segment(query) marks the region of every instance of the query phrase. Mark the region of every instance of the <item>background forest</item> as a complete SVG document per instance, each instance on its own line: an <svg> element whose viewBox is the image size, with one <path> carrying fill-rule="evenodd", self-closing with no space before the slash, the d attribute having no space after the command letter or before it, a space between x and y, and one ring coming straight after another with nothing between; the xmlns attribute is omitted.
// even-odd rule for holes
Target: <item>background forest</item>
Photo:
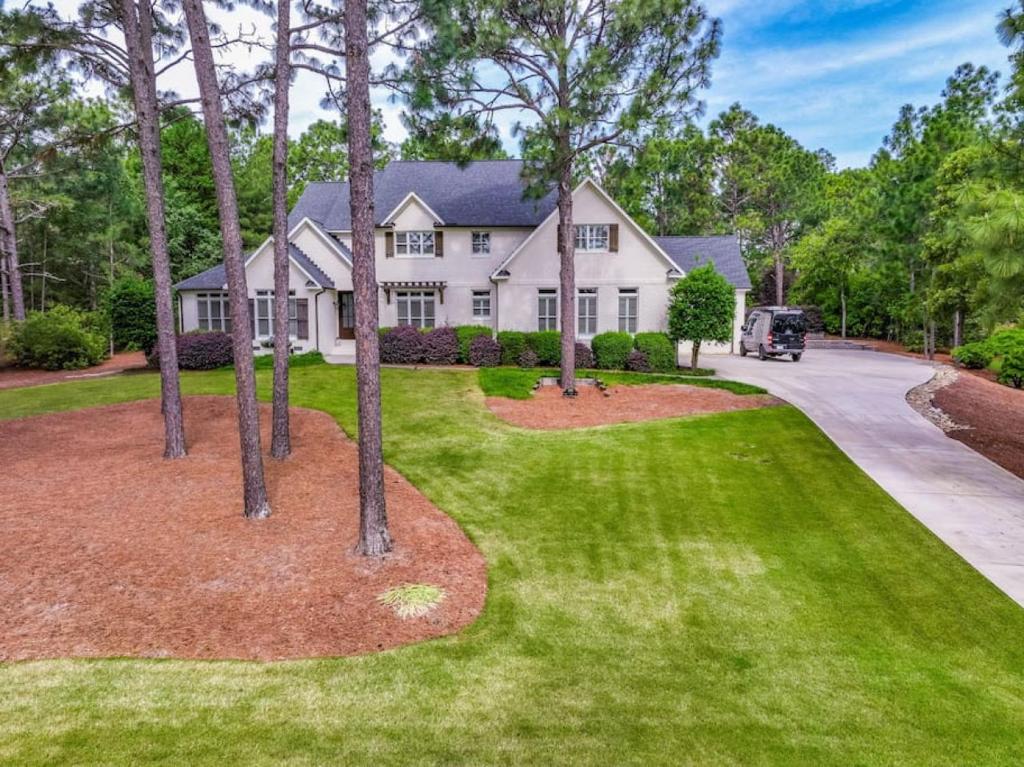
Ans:
<svg viewBox="0 0 1024 767"><path fill-rule="evenodd" d="M966 63L956 68L933 106L904 105L867 168L839 169L827 149L806 147L738 104L707 121L662 125L587 155L576 174L592 175L652 234L738 233L755 289L750 303L788 302L820 307L828 332L898 340L915 349L929 342L943 348L988 335L998 324L1020 322L1024 300L1024 130L1024 62L1021 15L1008 11L996 34L1012 50L1008 77ZM105 294L118 279L149 277L144 196L137 145L125 126L127 106L115 96L80 98L73 74L45 65L33 71L0 74L0 146L8 172L28 311L64 304L87 310L101 308ZM204 125L188 108L163 113L162 136L172 279L179 280L205 269L222 259L216 204ZM375 132L375 161L378 167L393 159L473 160L508 156L494 127L475 118L411 114L402 117L410 136L399 145L385 143L379 114ZM271 135L256 121L231 125L232 160L245 247L256 248L271 233ZM345 179L348 171L345 122L320 120L290 142L288 199L293 202L309 182ZM10 172L20 165L31 166L32 173ZM4 313L10 312L5 284Z"/></svg>

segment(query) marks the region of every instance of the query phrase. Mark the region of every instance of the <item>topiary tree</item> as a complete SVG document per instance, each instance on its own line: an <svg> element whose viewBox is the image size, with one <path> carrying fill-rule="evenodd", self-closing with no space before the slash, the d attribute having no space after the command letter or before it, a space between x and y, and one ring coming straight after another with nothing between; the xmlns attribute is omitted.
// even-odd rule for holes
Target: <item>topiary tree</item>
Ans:
<svg viewBox="0 0 1024 767"><path fill-rule="evenodd" d="M122 349L141 349L148 357L157 343L156 312L156 304L154 288L152 282L135 276L124 276L114 282L107 293L106 305L115 347Z"/></svg>
<svg viewBox="0 0 1024 767"><path fill-rule="evenodd" d="M734 290L727 280L716 272L711 263L693 270L685 277L677 282L671 289L668 313L669 336L677 343L684 340L692 342L691 368L697 371L700 345L705 341L726 343L731 339L735 308Z"/></svg>

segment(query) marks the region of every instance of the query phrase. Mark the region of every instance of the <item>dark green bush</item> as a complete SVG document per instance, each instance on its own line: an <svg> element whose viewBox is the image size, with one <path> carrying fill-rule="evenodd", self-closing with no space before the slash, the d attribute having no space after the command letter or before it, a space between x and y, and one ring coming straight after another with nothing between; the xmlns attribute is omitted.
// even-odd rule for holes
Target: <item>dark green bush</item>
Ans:
<svg viewBox="0 0 1024 767"><path fill-rule="evenodd" d="M610 369L621 370L625 369L629 354L634 346L634 339L629 333L621 332L607 332L595 336L592 341L592 345L596 366L602 369Z"/></svg>
<svg viewBox="0 0 1024 767"><path fill-rule="evenodd" d="M10 347L11 354L18 365L52 370L85 368L99 363L106 357L107 341L101 334L92 329L100 324L95 318L66 306L56 305L46 312L31 312L25 321L14 326Z"/></svg>
<svg viewBox="0 0 1024 767"><path fill-rule="evenodd" d="M991 363L994 355L988 346L985 342L973 342L955 348L952 352L952 358L960 366L971 369L984 369Z"/></svg>
<svg viewBox="0 0 1024 767"><path fill-rule="evenodd" d="M644 332L636 334L634 341L635 348L645 354L652 371L659 372L669 372L676 369L676 358L675 347L667 334L656 332Z"/></svg>
<svg viewBox="0 0 1024 767"><path fill-rule="evenodd" d="M517 365L519 361L519 357L526 348L526 333L519 331L502 331L497 334L497 340L501 348L501 364L506 365Z"/></svg>
<svg viewBox="0 0 1024 767"><path fill-rule="evenodd" d="M559 331L539 331L526 334L526 343L528 348L535 352L540 365L559 365L561 361L561 335Z"/></svg>
<svg viewBox="0 0 1024 767"><path fill-rule="evenodd" d="M458 354L458 363L467 365L470 361L470 347L474 339L480 336L494 337L491 328L487 326L471 325L455 326L455 331L457 335L459 351Z"/></svg>
<svg viewBox="0 0 1024 767"><path fill-rule="evenodd" d="M152 282L133 276L126 276L116 280L107 293L105 302L115 346L127 350L141 350L148 355L156 344L157 340L155 295Z"/></svg>
<svg viewBox="0 0 1024 767"><path fill-rule="evenodd" d="M999 375L999 382L1019 389L1024 387L1024 343L1021 343L1003 356L1001 363Z"/></svg>

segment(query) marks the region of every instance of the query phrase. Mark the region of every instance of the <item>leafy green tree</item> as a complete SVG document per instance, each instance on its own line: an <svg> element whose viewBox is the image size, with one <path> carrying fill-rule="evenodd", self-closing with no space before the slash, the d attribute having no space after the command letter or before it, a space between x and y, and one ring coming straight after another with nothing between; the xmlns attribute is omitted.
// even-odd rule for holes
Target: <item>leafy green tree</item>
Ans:
<svg viewBox="0 0 1024 767"><path fill-rule="evenodd" d="M347 143L348 139L347 123L320 119L314 122L289 146L289 205L294 205L308 184L317 182L344 181L348 175L349 168ZM374 110L372 126L372 145L375 167L382 168L393 158L393 148L383 137L384 127L382 113Z"/></svg>
<svg viewBox="0 0 1024 767"><path fill-rule="evenodd" d="M680 120L695 107L695 93L710 82L710 63L719 51L721 27L695 0L546 0L528 3L508 3L501 0L462 0L427 9L446 14L435 20L426 43L415 56L413 109L431 105L445 112L455 107L462 114L489 116L511 108L532 122L517 125L524 157L530 161L533 181L541 188L557 187L562 342L561 384L567 396L575 394L576 303L575 298L575 245L572 196L575 164L588 153L662 121ZM476 69L479 62L490 63L485 75Z"/></svg>
<svg viewBox="0 0 1024 767"><path fill-rule="evenodd" d="M458 115L444 113L434 118L420 114L403 113L401 119L409 134L399 148L401 160L440 160L465 164L474 160L506 159L508 155L503 148L499 134L492 124L480 124L480 119L476 114Z"/></svg>
<svg viewBox="0 0 1024 767"><path fill-rule="evenodd" d="M863 231L847 218L834 217L806 236L792 248L791 257L794 267L799 271L802 287L813 289L817 288L820 294L829 290L837 295L841 310L841 338L847 338L847 304L852 276L859 266L868 246L863 239Z"/></svg>
<svg viewBox="0 0 1024 767"><path fill-rule="evenodd" d="M671 289L668 311L668 323L669 335L675 342L688 341L692 342L691 359L691 369L697 370L701 343L706 341L724 343L731 341L735 308L735 293L730 283L709 264L691 270L684 278L677 281Z"/></svg>
<svg viewBox="0 0 1024 767"><path fill-rule="evenodd" d="M155 291L151 281L128 275L117 279L107 292L105 302L115 347L123 349L140 349L148 355L157 343Z"/></svg>

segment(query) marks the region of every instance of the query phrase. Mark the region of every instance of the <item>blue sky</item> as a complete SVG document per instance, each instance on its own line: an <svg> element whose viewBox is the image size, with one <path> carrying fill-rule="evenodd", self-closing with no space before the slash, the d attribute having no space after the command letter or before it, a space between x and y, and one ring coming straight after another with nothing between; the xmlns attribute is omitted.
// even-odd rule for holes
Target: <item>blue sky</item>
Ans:
<svg viewBox="0 0 1024 767"><path fill-rule="evenodd" d="M712 87L704 95L710 118L737 100L764 120L778 125L810 149L824 147L835 154L841 167L867 164L904 103L931 104L938 100L946 78L964 61L1006 72L1008 51L995 38L997 15L1011 0L822 0L814 3L795 0L708 0L709 10L724 21L723 53L714 66Z"/></svg>

